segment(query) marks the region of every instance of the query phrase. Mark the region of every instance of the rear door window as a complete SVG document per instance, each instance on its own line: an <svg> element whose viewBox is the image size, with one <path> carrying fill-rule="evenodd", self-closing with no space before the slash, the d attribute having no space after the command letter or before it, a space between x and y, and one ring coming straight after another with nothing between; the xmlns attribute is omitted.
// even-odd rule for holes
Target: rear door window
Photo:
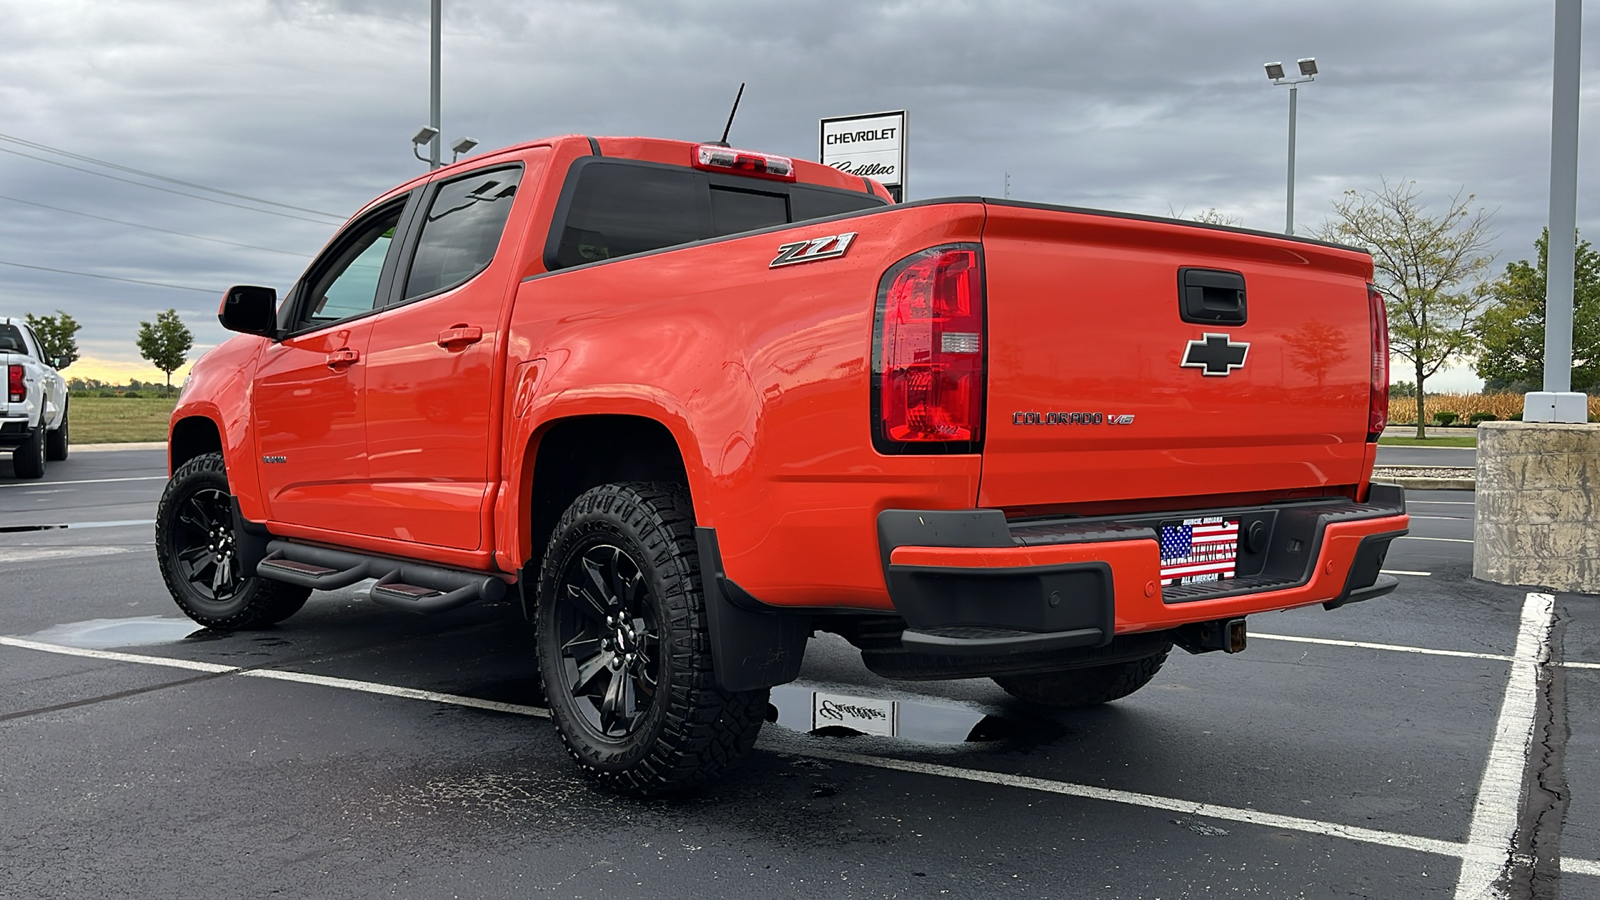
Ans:
<svg viewBox="0 0 1600 900"><path fill-rule="evenodd" d="M403 299L408 300L444 291L461 285L486 269L495 256L522 174L520 167L477 172L439 185L421 226L421 233L412 260Z"/></svg>

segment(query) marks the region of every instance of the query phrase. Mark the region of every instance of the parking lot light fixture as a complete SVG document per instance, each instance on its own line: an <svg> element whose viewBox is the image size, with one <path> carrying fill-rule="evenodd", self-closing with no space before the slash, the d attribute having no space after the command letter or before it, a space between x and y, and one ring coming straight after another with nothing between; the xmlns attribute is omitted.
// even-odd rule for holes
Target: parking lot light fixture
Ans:
<svg viewBox="0 0 1600 900"><path fill-rule="evenodd" d="M1294 78L1288 77L1282 62L1272 62L1263 64L1267 77L1276 85L1288 85L1290 89L1287 183L1286 218L1285 234L1294 234L1295 147L1298 85L1313 81L1318 73L1315 58L1308 57L1297 60L1300 77Z"/></svg>
<svg viewBox="0 0 1600 900"><path fill-rule="evenodd" d="M418 152L418 148L425 144L431 144L439 133L438 129L432 126L423 126L412 139L414 156L424 162L431 162L428 158L424 157Z"/></svg>
<svg viewBox="0 0 1600 900"><path fill-rule="evenodd" d="M452 145L452 164L460 156L470 153L471 150L477 146L478 142L470 137L464 137Z"/></svg>

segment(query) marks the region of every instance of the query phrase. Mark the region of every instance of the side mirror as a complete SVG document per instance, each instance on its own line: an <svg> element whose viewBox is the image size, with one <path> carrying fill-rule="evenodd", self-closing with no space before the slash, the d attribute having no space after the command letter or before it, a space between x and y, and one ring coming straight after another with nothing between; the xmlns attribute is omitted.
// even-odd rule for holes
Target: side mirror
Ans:
<svg viewBox="0 0 1600 900"><path fill-rule="evenodd" d="M67 367L69 363L66 356L56 356L49 360L51 367L59 371Z"/></svg>
<svg viewBox="0 0 1600 900"><path fill-rule="evenodd" d="M241 333L272 337L277 333L277 296L274 288L251 286L234 286L227 290L218 311L218 320L225 329Z"/></svg>

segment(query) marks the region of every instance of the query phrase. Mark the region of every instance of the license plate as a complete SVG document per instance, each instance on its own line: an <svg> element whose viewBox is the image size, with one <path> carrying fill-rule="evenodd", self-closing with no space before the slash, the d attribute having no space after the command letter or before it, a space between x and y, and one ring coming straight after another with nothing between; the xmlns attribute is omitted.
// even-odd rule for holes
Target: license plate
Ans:
<svg viewBox="0 0 1600 900"><path fill-rule="evenodd" d="M1217 581L1235 576L1238 548L1239 520L1222 517L1199 517L1161 525L1160 530L1160 575L1162 585L1181 585Z"/></svg>

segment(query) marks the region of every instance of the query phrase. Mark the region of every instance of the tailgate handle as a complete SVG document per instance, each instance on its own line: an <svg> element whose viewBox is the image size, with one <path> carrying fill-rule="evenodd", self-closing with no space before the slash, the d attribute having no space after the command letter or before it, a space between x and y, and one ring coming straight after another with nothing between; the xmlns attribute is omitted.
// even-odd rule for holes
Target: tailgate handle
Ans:
<svg viewBox="0 0 1600 900"><path fill-rule="evenodd" d="M1222 324L1245 325L1247 318L1246 285L1244 275L1233 271L1183 267L1179 269L1179 308L1182 321L1206 325Z"/></svg>

